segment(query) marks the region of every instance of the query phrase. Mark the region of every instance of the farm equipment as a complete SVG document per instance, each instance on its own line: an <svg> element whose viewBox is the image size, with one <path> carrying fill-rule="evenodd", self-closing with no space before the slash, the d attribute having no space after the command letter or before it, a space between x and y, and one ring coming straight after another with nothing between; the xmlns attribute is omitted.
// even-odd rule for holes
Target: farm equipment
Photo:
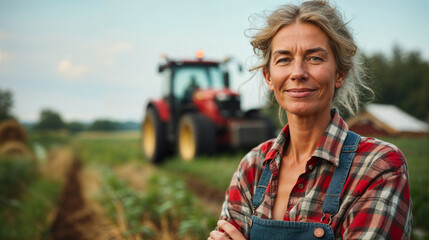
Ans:
<svg viewBox="0 0 429 240"><path fill-rule="evenodd" d="M166 59L166 62L159 66L159 72L164 75L166 82L163 97L157 100L150 100L145 107L146 114L142 124L142 146L144 155L152 162L157 163L161 162L166 155L177 152L183 160L188 161L199 155L210 155L225 149L248 148L253 147L262 142L275 136L275 130L274 125L268 117L262 114L260 110L256 109L245 111L241 110L240 95L230 89L229 73L227 69L228 60L222 61L204 61L201 56L194 60L176 60Z"/></svg>

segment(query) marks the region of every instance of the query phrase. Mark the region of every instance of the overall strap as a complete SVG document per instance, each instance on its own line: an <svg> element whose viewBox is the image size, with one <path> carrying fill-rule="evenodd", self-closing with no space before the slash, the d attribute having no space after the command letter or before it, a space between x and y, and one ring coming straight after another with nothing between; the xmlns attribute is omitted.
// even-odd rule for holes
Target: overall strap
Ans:
<svg viewBox="0 0 429 240"><path fill-rule="evenodd" d="M326 213L330 214L330 218L334 215L339 211L340 199L341 193L349 172L351 166L357 150L360 140L360 136L352 131L348 131L348 133L344 143L341 151L339 165L336 169L334 173L327 191L324 201L322 209L323 215L322 222Z"/></svg>
<svg viewBox="0 0 429 240"><path fill-rule="evenodd" d="M263 171L260 179L257 186L255 193L253 197L253 202L254 210L262 203L264 195L268 185L271 178L272 173L270 169L270 166L271 160L267 160L265 167Z"/></svg>

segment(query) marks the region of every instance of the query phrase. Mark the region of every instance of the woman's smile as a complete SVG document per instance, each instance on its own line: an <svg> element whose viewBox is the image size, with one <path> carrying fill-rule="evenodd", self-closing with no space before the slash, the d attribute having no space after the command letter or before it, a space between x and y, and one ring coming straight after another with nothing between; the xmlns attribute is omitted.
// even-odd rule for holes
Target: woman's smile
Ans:
<svg viewBox="0 0 429 240"><path fill-rule="evenodd" d="M284 91L291 97L294 98L302 98L307 97L313 95L313 94L316 90L317 89L307 88L291 88Z"/></svg>

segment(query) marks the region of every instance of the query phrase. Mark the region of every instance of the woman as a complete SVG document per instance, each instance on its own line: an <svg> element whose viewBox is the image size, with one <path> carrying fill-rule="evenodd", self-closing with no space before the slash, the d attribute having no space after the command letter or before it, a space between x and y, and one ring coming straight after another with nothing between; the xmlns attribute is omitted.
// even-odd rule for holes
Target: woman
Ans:
<svg viewBox="0 0 429 240"><path fill-rule="evenodd" d="M358 86L369 89L361 81L359 67L356 60L357 48L350 33L338 12L325 1L307 1L298 6L285 5L267 17L267 24L253 36L252 43L255 53L261 58L261 64L252 70L261 69L266 82L282 109L286 112L288 123L277 138L264 143L254 149L244 157L233 177L226 196L217 230L211 232L209 239L332 239L336 238L353 239L408 239L411 231L411 201L409 193L407 168L404 157L397 147L373 138L362 137L349 131L347 125L333 106L348 110L352 113L358 106Z"/></svg>

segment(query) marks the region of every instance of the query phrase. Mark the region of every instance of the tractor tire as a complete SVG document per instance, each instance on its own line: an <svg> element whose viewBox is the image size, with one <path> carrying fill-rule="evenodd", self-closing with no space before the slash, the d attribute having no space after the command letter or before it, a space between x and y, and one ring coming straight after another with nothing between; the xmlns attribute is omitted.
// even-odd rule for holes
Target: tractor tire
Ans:
<svg viewBox="0 0 429 240"><path fill-rule="evenodd" d="M152 107L148 107L147 109L145 118L142 125L142 147L144 156L151 162L156 164L162 162L165 156L167 149L165 129L164 125L161 121L156 109Z"/></svg>
<svg viewBox="0 0 429 240"><path fill-rule="evenodd" d="M214 154L216 147L216 134L214 124L206 117L200 114L196 113L191 113L189 114L185 114L181 119L178 126L177 143L178 152L181 158L185 161L192 161L196 156L201 155L210 155Z"/></svg>

